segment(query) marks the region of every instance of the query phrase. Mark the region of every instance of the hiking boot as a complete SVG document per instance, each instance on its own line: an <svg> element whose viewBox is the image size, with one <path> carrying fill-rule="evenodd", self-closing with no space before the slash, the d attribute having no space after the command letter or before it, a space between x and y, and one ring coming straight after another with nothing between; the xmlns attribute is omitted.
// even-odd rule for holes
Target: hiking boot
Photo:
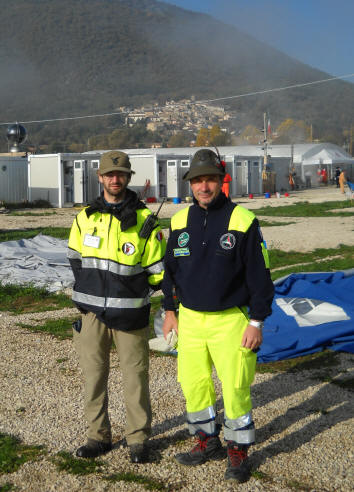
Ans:
<svg viewBox="0 0 354 492"><path fill-rule="evenodd" d="M226 457L225 451L218 436L209 436L201 431L197 431L196 435L197 437L196 441L196 445L188 452L175 455L175 459L181 464L189 466L195 466L203 463L209 460L220 460Z"/></svg>
<svg viewBox="0 0 354 492"><path fill-rule="evenodd" d="M107 453L112 450L112 443L109 441L97 441L89 438L87 444L78 448L76 452L76 456L83 458L94 458Z"/></svg>
<svg viewBox="0 0 354 492"><path fill-rule="evenodd" d="M249 447L246 445L239 445L233 441L228 441L227 446L228 465L225 474L225 480L235 480L241 483L246 482L251 477L248 461L247 448Z"/></svg>
<svg viewBox="0 0 354 492"><path fill-rule="evenodd" d="M148 449L145 443L135 443L137 444L133 444L129 445L129 449L130 457L132 463L145 463L148 461L149 457Z"/></svg>

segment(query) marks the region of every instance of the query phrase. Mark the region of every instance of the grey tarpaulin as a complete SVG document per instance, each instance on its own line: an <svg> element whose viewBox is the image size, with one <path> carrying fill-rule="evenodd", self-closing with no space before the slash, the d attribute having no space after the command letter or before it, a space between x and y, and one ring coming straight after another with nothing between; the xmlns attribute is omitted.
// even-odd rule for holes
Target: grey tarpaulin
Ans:
<svg viewBox="0 0 354 492"><path fill-rule="evenodd" d="M66 256L67 250L67 240L57 239L53 237L40 234L31 239L24 239L0 243L0 282L2 285L9 284L25 284L30 283L37 287L44 287L51 291L57 291L73 286L74 279L69 262Z"/></svg>

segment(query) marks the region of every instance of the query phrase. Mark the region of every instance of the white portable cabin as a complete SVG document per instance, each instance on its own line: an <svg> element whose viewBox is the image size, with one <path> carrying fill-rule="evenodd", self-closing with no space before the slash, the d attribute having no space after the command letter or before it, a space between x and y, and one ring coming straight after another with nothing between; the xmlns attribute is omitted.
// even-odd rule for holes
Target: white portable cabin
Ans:
<svg viewBox="0 0 354 492"><path fill-rule="evenodd" d="M272 189L265 189L262 174L264 167L264 148L260 145L234 146L219 147L220 156L226 163L226 171L231 175L230 192L231 197L253 194L261 194L266 191L289 191L289 172L295 169L296 177L295 181L298 188L303 188L310 179L311 186L320 186L317 173L322 167L326 167L329 179L333 177L336 164L347 171L347 175L350 180L354 180L354 159L341 148L333 144L323 143L319 144L268 145L266 169L273 178L267 185ZM89 203L101 193L101 187L97 178L97 171L101 157L107 150L99 150L77 154L65 154L33 155L29 156L28 186L29 186L28 199L32 201L38 199L48 200L53 206L59 207ZM186 148L132 149L123 149L129 156L134 172L129 187L135 191L144 199L184 199L191 194L189 182L183 181L183 175L188 171L193 156L201 147Z"/></svg>
<svg viewBox="0 0 354 492"><path fill-rule="evenodd" d="M189 182L182 181L183 176L189 169L191 159L197 148L189 148L163 149L123 149L124 152L128 154L132 169L136 173L132 175L129 188L137 192L143 198L154 198L158 200L165 198L184 198L190 195L190 191ZM108 151L101 151L96 151L101 155Z"/></svg>
<svg viewBox="0 0 354 492"><path fill-rule="evenodd" d="M29 159L28 184L29 196L29 200L43 199L49 201L52 206L59 208L76 204L84 204L90 202L100 194L100 185L98 181L97 174L100 156L95 153L89 154L60 153L60 154L42 154L31 155Z"/></svg>
<svg viewBox="0 0 354 492"><path fill-rule="evenodd" d="M189 148L187 149L179 149L179 152L174 152L178 149L143 149L127 150L133 169L136 173L131 180L130 187L142 195L148 179L149 185L146 191L147 197L154 197L157 199L169 198L169 199L185 197L190 195L190 190L188 182L183 181L183 176L189 169L191 159L194 152Z"/></svg>
<svg viewBox="0 0 354 492"><path fill-rule="evenodd" d="M130 187L141 193L147 178L150 182L150 188L147 196L152 196L159 200L166 198L170 199L177 198L184 199L191 194L189 182L183 180L184 173L188 172L193 155L203 147L184 147L186 148L130 149L123 150L128 154L134 170L138 173L132 177ZM238 147L219 147L220 156L226 163L226 170L232 178L230 189L230 196L243 195L250 193L258 194L262 192L262 174L263 158L254 150L254 146L250 146L247 153L244 148L238 153Z"/></svg>
<svg viewBox="0 0 354 492"><path fill-rule="evenodd" d="M0 201L10 203L20 203L28 200L28 159L27 155L23 156L0 155Z"/></svg>

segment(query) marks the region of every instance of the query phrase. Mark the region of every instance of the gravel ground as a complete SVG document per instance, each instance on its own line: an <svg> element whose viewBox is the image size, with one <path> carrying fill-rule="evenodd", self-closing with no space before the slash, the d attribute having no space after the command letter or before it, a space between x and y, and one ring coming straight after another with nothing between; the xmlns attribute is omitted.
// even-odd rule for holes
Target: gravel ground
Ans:
<svg viewBox="0 0 354 492"><path fill-rule="evenodd" d="M25 463L16 473L0 476L0 488L9 481L23 491L133 491L146 490L147 485L122 481L111 483L102 477L114 473L131 472L159 482L168 490L197 491L289 491L293 490L349 492L353 490L353 393L328 380L332 378L337 382L353 377L354 355L339 352L336 366L303 371L296 373L257 374L252 389L257 440L250 453L252 468L258 472L246 484L238 485L223 481L226 461L212 462L190 469L176 463L173 458L174 453L189 449L194 441L187 434L184 422L184 400L176 378L176 358L169 356L161 357L151 354L151 390L153 413L152 464L134 465L129 462L127 449L122 445L125 416L118 356L112 351L110 383L110 411L115 446L113 451L103 457L104 473L77 476L58 471L50 459L62 450L72 452L85 441L86 428L83 415L82 380L77 358L71 340L60 341L48 335L35 333L20 327L17 323L38 324L42 319L66 317L78 313L74 308L58 311L14 316L0 312L0 375L1 379L0 400L0 431L18 436L26 445L45 445L49 453L37 461ZM278 247L300 250L303 244L312 249L317 246L317 236L307 243L308 236L312 234L314 225L306 221L290 219L296 223L289 226L264 228L264 234L268 242L279 241ZM338 190L330 189L330 194L324 190L313 190L309 198L305 192L299 192L286 199L266 199L268 205L305 200L341 199ZM55 217L55 226L70 226L75 210L59 210ZM24 228L24 218L0 216L0 228ZM354 244L352 217L349 225L343 220L340 243ZM29 218L25 218L26 227L53 225L53 217ZM331 219L324 219L331 221L320 226L322 247L330 247L332 231L329 235L328 223L332 227ZM242 199L242 205L255 209L264 204L265 200L260 198L252 200ZM166 204L162 209L161 217L170 216L180 205ZM282 237L285 233L292 238L290 230L297 227L299 232L293 236L298 242ZM220 383L215 379L219 399L218 406L222 413ZM333 226L343 218L335 218ZM269 229L277 229L273 236Z"/></svg>
<svg viewBox="0 0 354 492"><path fill-rule="evenodd" d="M277 248L287 252L291 250L305 252L320 248L335 248L341 244L354 245L354 234L353 217L325 217L317 218L311 217L307 218L299 217L260 217L258 218L273 222L289 223L287 225L268 227L263 228L262 232L269 248ZM346 195L342 195L336 187L328 187L294 192L288 197L266 199L262 197L251 199L243 197L234 201L252 210L257 214L257 209L264 206L274 207L294 204L298 202L310 202L317 203L325 201L347 200ZM42 216L9 216L5 214L0 214L0 229L17 229L53 226L60 227L70 227L75 216L80 209L52 209L46 212L56 212L56 215ZM159 214L161 218L171 217L178 210L189 205L188 203L176 204L168 202L163 205ZM149 208L155 212L160 204L148 204ZM42 210L30 210L34 213L40 213Z"/></svg>

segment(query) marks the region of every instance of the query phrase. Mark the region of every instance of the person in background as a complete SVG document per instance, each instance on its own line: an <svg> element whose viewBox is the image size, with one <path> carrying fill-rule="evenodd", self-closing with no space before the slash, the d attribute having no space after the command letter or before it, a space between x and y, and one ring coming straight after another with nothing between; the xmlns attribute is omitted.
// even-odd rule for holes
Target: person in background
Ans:
<svg viewBox="0 0 354 492"><path fill-rule="evenodd" d="M230 183L232 180L232 178L230 174L226 173L226 163L223 161L221 161L222 166L223 165L225 172L225 174L223 180L222 191L228 199L229 196L230 190Z"/></svg>
<svg viewBox="0 0 354 492"><path fill-rule="evenodd" d="M335 171L335 180L336 186L338 189L339 185L339 177L341 173L341 168L340 170L339 166L336 166Z"/></svg>
<svg viewBox="0 0 354 492"><path fill-rule="evenodd" d="M327 185L328 178L327 171L325 168L322 168L321 171L321 181L323 185Z"/></svg>
<svg viewBox="0 0 354 492"><path fill-rule="evenodd" d="M148 461L148 448L146 443L151 433L151 409L149 393L149 352L148 343L150 303L150 292L159 288L163 275L163 259L166 243L157 221L133 191L127 188L133 173L128 155L118 151L103 153L98 172L98 178L103 187L102 195L79 213L73 222L68 243L68 256L75 279L72 299L82 314L82 323L78 322L74 325L74 343L78 352L85 383L84 409L88 427L88 442L76 450L77 457L93 458L112 450L111 426L108 414L108 384L110 351L113 340L116 346L123 378L123 388L126 410L126 424L125 435L133 464Z"/></svg>
<svg viewBox="0 0 354 492"><path fill-rule="evenodd" d="M305 175L305 187L307 188L311 188L311 181L312 175L311 171L307 170L304 175Z"/></svg>
<svg viewBox="0 0 354 492"><path fill-rule="evenodd" d="M248 449L255 439L250 387L254 377L257 356L256 352L262 342L262 331L263 321L271 312L274 289L270 274L267 250L260 231L259 224L253 213L234 203L221 192L225 171L218 156L210 149L200 149L193 157L189 170L182 179L189 180L194 199L194 204L177 212L171 219L171 231L164 260L165 274L162 286L166 313L163 330L166 339L172 329L178 331L178 376L186 401L188 426L190 434L196 436L196 445L188 452L177 454L175 458L182 465L193 466L225 457L225 451L219 438L220 426L216 424L216 396L212 379L213 364L222 383L224 407L224 438L227 443L228 464L224 478L243 482L249 479ZM174 288L180 302L178 321L175 313Z"/></svg>
<svg viewBox="0 0 354 492"><path fill-rule="evenodd" d="M345 170L342 170L339 176L338 180L340 189L342 194L346 193L345 192L345 187L346 181Z"/></svg>

